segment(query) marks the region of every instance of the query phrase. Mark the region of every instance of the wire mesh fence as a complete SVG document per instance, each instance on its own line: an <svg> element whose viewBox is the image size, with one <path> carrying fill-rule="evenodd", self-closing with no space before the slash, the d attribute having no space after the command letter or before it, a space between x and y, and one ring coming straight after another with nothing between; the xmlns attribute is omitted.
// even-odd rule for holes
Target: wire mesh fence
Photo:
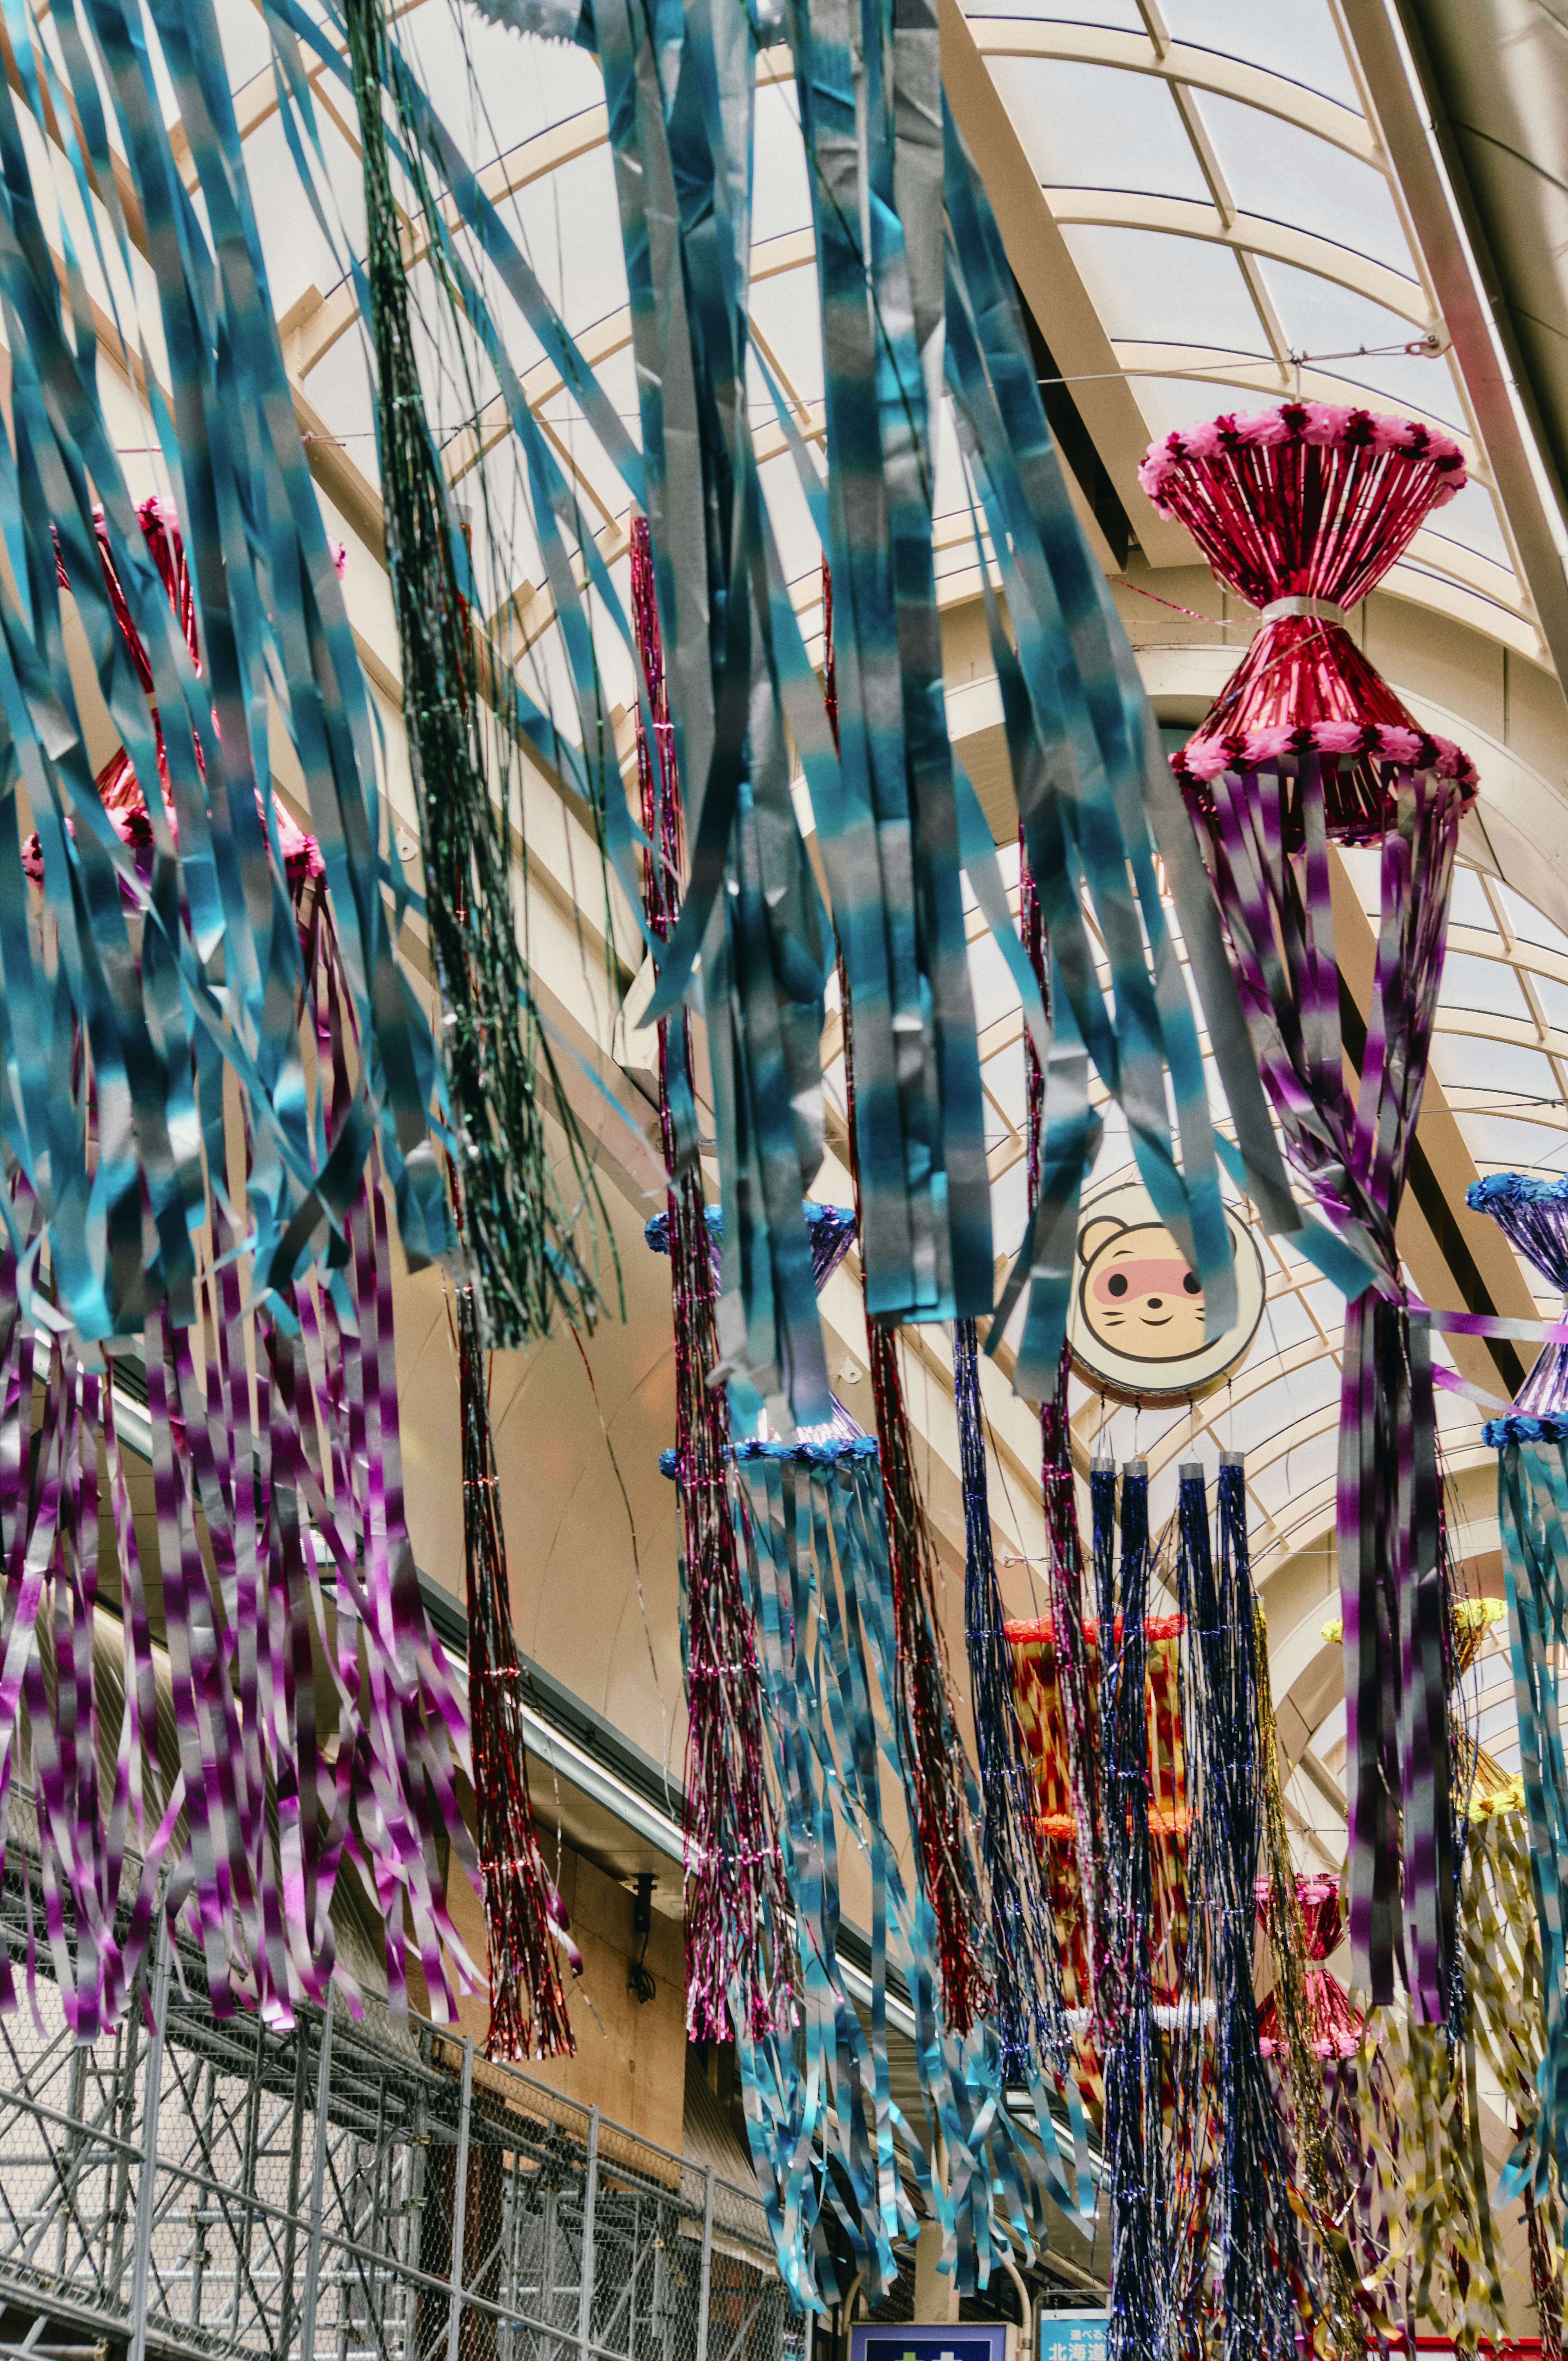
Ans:
<svg viewBox="0 0 1568 2361"><path fill-rule="evenodd" d="M0 1923L21 2001L0 2019L0 2307L40 2316L142 2355L261 2356L269 2361L809 2361L809 2323L789 2305L757 2196L655 2147L420 2019L400 2026L374 2001L356 2022L338 2001L280 2029L245 2013L214 2018L196 1952L159 1950L118 2033L78 2044L29 1910L15 1796Z"/></svg>

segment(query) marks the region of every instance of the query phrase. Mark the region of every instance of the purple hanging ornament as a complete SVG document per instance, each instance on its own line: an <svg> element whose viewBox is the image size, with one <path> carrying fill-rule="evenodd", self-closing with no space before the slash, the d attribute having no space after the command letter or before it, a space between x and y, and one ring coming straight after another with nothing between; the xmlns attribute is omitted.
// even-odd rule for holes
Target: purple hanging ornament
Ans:
<svg viewBox="0 0 1568 2361"><path fill-rule="evenodd" d="M1448 2017L1456 1950L1444 1594L1430 1321L1409 1302L1394 1235L1418 1121L1441 974L1459 819L1475 794L1475 771L1458 749L1414 727L1351 642L1343 618L1400 556L1427 512L1464 486L1458 447L1418 424L1314 403L1290 403L1255 418L1224 417L1152 448L1140 476L1157 509L1190 529L1222 579L1261 609L1265 626L1214 712L1176 763L1200 828L1256 1058L1294 1165L1368 1275L1345 1310L1337 1537L1346 1664L1351 1928L1356 1979L1380 2004L1393 2001L1397 1959L1416 2007L1432 2023ZM1360 1089L1347 1085L1331 891L1333 841L1382 846L1381 917L1365 1041L1351 1042Z"/></svg>

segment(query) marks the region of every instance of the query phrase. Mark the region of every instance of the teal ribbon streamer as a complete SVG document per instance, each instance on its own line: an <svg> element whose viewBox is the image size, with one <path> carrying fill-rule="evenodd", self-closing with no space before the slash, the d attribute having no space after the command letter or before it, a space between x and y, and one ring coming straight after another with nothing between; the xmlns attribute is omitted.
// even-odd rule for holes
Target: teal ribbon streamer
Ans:
<svg viewBox="0 0 1568 2361"><path fill-rule="evenodd" d="M100 193L82 207L95 249L105 220L118 254L95 258L137 285L147 267L131 245L114 176L128 170L153 263L167 396L148 358L141 322L117 323L124 348L140 362L190 563L203 658L198 674L146 549L98 390L97 328L68 236L63 301L23 133L27 114L46 134L30 14L11 0L6 21L27 70L0 95L0 311L13 358L13 434L0 456L0 512L16 593L0 596L0 755L8 786L0 842L0 951L8 1071L0 1137L38 1198L58 1310L88 1339L136 1333L159 1301L179 1326L192 1318L193 1236L227 1190L224 1165L203 1170L199 1096L224 1068L235 1073L250 1107L254 1149L246 1204L260 1284L285 1285L324 1236L338 1243L376 1139L395 1189L403 1243L417 1258L444 1250L449 1233L425 1124L438 1091L433 1041L394 953L382 881L382 826L370 709L291 401L215 20L203 0L159 0L150 21L111 0L85 0L46 65L47 94L78 185ZM303 981L271 800L275 714L297 759L323 859L365 1060L331 1156L319 1084L305 1074L292 1016ZM141 782L159 779L152 719L113 616L97 559L93 506L150 667L166 750L169 808L154 785L146 800L155 849L145 879L107 823L91 774L67 656L57 566L63 563L101 690ZM17 847L23 787L43 853L46 958L32 927ZM156 53L174 89L198 189L188 195L170 147ZM86 1047L96 1096L94 1154L86 1156Z"/></svg>
<svg viewBox="0 0 1568 2361"><path fill-rule="evenodd" d="M938 2010L935 1923L922 1891L905 1885L891 1800L902 1802L900 1764L889 1730L894 1686L891 1578L875 1442L861 1436L826 1444L740 1445L737 1453L737 1508L747 1551L801 1974L802 2021L795 2032L756 2037L733 2006L751 2144L785 2282L797 2304L821 2309L820 2287L847 2292L839 2257L846 2252L875 2301L898 2276L893 2243L916 2227L899 2170L906 2165L944 2237L944 2263L964 2290L982 2287L1003 2254L1027 2260L1047 2242L1047 2198L1082 2227L1092 2223L1094 2201L1082 2105L1069 2079L1061 2092L1030 2082L1033 2121L1009 2112L995 2026L982 2021L963 2042L942 2031ZM869 2031L847 1981L840 1939L839 1852L846 1843L865 1859L872 1888ZM894 2098L887 2057L890 1976L898 1971L912 2004L922 2113L914 2119ZM946 2156L946 2178L933 2168L938 2136Z"/></svg>
<svg viewBox="0 0 1568 2361"><path fill-rule="evenodd" d="M1507 1441L1499 1455L1499 1515L1534 1893L1541 1946L1546 2037L1538 2079L1541 2110L1511 2155L1498 2187L1497 2202L1508 2203L1527 2190L1537 2203L1550 2196L1568 2162L1568 1774L1561 1728L1560 1653L1568 1639L1568 1442L1550 1434L1536 1442Z"/></svg>
<svg viewBox="0 0 1568 2361"><path fill-rule="evenodd" d="M784 1143L744 1138L751 1049L795 1003L777 943L765 977L726 957L716 914L741 885L740 817L763 705L782 705L806 774L834 919L857 1016L857 1125L869 1308L882 1318L945 1318L991 1308L992 1246L979 1071L959 889L973 819L947 733L932 542L938 407L950 388L1008 613L990 600L1014 787L1058 969L1051 1074L1053 1179L1006 1301L1030 1291L1017 1385L1038 1396L1054 1383L1070 1278L1069 1235L1100 1127L1088 1104L1091 1066L1125 1111L1142 1177L1202 1279L1212 1330L1231 1319L1234 1284L1196 1022L1155 866L1157 842L1234 1117L1248 1189L1269 1228L1299 1228L1202 872L1113 602L1077 524L1047 427L994 217L942 100L936 10L922 0L794 0L784 8L811 186L826 377L828 479L820 483L771 372L762 371L830 564L837 615L839 751L829 741L757 487L744 401L755 51L776 29L716 0L656 14L646 0L478 0L496 21L597 49L605 75L638 369L643 473L674 723L693 820L686 912L661 962L655 1014L700 988L711 1030L735 1044L734 1086L720 1086L724 1199L747 1187L725 1279L731 1360L817 1371L795 1265L762 1230L791 1220ZM1111 961L1111 994L1099 985L1085 901ZM771 787L760 809L791 827Z"/></svg>

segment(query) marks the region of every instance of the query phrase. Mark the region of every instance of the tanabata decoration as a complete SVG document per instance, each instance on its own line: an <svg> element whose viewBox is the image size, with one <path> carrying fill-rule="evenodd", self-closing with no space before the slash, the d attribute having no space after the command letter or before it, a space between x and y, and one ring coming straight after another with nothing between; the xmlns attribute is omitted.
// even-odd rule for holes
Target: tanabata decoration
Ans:
<svg viewBox="0 0 1568 2361"><path fill-rule="evenodd" d="M1075 2088L1066 2089L1070 2146L1065 2154L1046 2083L1029 2081L1034 2123L1007 2106L1001 2048L992 2023L980 2015L961 2036L943 2023L936 1933L921 1853L912 1847L909 1883L900 1869L905 1776L894 1738L897 1683L889 1546L874 1439L837 1437L820 1442L744 1441L734 1446L801 1981L799 2029L761 2040L736 2025L751 2148L786 2284L797 2303L818 2307L818 2285L841 2298L857 2271L875 2301L898 2278L893 2238L912 2236L916 2225L902 2176L908 2170L944 2237L944 2263L962 2290L983 2285L1002 2252L1026 2260L1045 2241L1047 2196L1087 2229L1094 2213L1086 2125ZM871 1939L869 2027L846 1982L839 1863L846 1853L863 1862ZM908 1996L923 2116L894 2101L887 2050L892 1978L897 1973Z"/></svg>
<svg viewBox="0 0 1568 2361"><path fill-rule="evenodd" d="M1046 1862L1059 1942L1062 1989L1078 2050L1074 2071L1101 2130L1110 2222L1113 2336L1118 2353L1154 2349L1171 2313L1171 2286L1179 2251L1171 2234L1166 2043L1185 2010L1181 1973L1187 1941L1186 1839L1189 1822L1181 1697L1181 1617L1147 1615L1150 1560L1146 1464L1130 1460L1121 1471L1121 1565L1117 1561L1117 1477L1113 1462L1097 1460L1091 1467L1092 1561L1098 1613L1082 1623L1089 1677L1096 1706L1106 1920L1116 1980L1118 2012L1110 2024L1091 2008L1090 1939L1079 1876L1080 1853L1053 1617L1008 1622L1017 1708L1036 1790L1036 1832Z"/></svg>
<svg viewBox="0 0 1568 2361"><path fill-rule="evenodd" d="M813 1283L818 1294L855 1243L855 1222L852 1209L817 1201L806 1201L802 1209L810 1252ZM671 1254L672 1224L667 1211L650 1217L644 1226L645 1242L655 1254ZM724 1223L721 1205L707 1204L703 1211L710 1257L717 1272L722 1250Z"/></svg>
<svg viewBox="0 0 1568 2361"><path fill-rule="evenodd" d="M1568 1778L1561 1736L1560 1657L1568 1620L1568 1345L1548 1342L1507 1415L1485 1422L1483 1438L1499 1453L1498 1495L1521 1766L1542 1968L1546 2026L1537 2112L1529 2138L1521 2137L1506 2179L1509 2190L1528 2189L1537 2208L1568 2169ZM1466 1202L1494 1217L1509 1239L1553 1287L1568 1292L1568 1187L1523 1175L1497 1174L1471 1184Z"/></svg>
<svg viewBox="0 0 1568 2361"><path fill-rule="evenodd" d="M959 1741L936 1588L936 1551L916 1473L894 1322L877 1313L865 1252L860 1133L857 1119L856 1021L847 961L841 950L838 968L848 1152L857 1234L861 1241L861 1292L890 1563L894 1635L895 1733L914 1837L935 1925L944 2021L961 2037L967 2034L995 1993L982 1963L986 1918L977 1830L970 1804L969 1767ZM831 574L825 558L822 572L824 617L824 710L836 749L839 745L840 725Z"/></svg>
<svg viewBox="0 0 1568 2361"><path fill-rule="evenodd" d="M994 2012L1005 2074L1014 2082L1065 2075L1072 2063L1072 2045L1064 2000L1059 1941L1036 1831L1033 1779L1015 1699L1012 1653L995 1565L991 1522L977 1337L972 1321L954 1323L954 1383L966 1533L965 1631L979 1772L980 1819L994 1967Z"/></svg>
<svg viewBox="0 0 1568 2361"><path fill-rule="evenodd" d="M0 1695L0 1831L25 1707L37 1805L46 1930L69 2024L86 2041L121 2019L146 1949L157 1898L198 1940L214 2012L247 2003L278 2024L337 1982L353 2007L358 1993L336 1955L330 1912L345 1861L356 1861L383 1925L393 2006L403 2002L406 1922L436 2012L451 2015L449 1956L464 1990L477 1980L450 1920L435 1863L438 1837L477 1872L455 1785L468 1752L464 1696L422 1608L403 1514L387 1215L378 1140L356 1138L375 1037L362 1029L320 844L269 805L263 878L285 901L296 983L267 1031L279 1081L313 1057L321 1165L359 1171L329 1263L266 1285L261 1240L282 1179L258 1074L230 1098L228 1062L205 1027L181 1038L167 1006L170 1088L179 1079L209 1209L183 1288L143 1308L144 1334L95 1362L71 1315L71 1234L24 1159L10 1163L0 1265L0 1541L7 1571L7 1675ZM96 820L78 796L69 818L38 781L33 838L0 830L20 889L5 949L13 1024L24 1014L23 964L51 936L63 961L61 916L96 862L107 895L93 920L101 945L123 938L137 988L178 950L174 863L201 835L178 785L190 763L217 796L215 732L188 736L189 709L170 698L105 766ZM108 612L130 677L157 685L105 515L78 561L67 533L49 556L49 589L66 573L80 613ZM74 1118L109 1152L115 1115L108 1033L76 1027L61 997L53 1040L61 1157ZM152 501L141 510L145 569L199 679L199 619L179 531ZM117 1737L101 1724L93 1669L99 1610L117 1613L124 1636L124 1700ZM157 1565L144 1564L126 1448L151 1455ZM157 1743L158 1647L167 1650L179 1762L163 1762ZM142 1857L128 1927L115 1920L128 1847ZM9 1959L0 1961L0 2005L16 2000ZM112 1795L99 1784L103 1744L115 1763Z"/></svg>
<svg viewBox="0 0 1568 2361"><path fill-rule="evenodd" d="M1287 2202L1284 2141L1260 2042L1253 1987L1253 1897L1266 1820L1264 1684L1245 1531L1244 1471L1238 1455L1223 1455L1212 1514L1203 1470L1182 1466L1174 1532L1157 1544L1148 1529L1146 1464L1114 1466L1096 1460L1090 1476L1096 1612L1081 1628L1096 1715L1109 1942L1116 1971L1117 2013L1090 2010L1090 1935L1080 1875L1068 1725L1059 1677L1056 1617L1010 1624L1019 1708L1037 1784L1037 1833L1050 1869L1069 2020L1080 2040L1078 2070L1102 2124L1110 2212L1112 2350L1125 2355L1192 2344L1200 2321L1227 2354L1294 2352L1298 2232ZM1175 1615L1149 1615L1157 1558L1174 1544Z"/></svg>
<svg viewBox="0 0 1568 2361"><path fill-rule="evenodd" d="M1069 1411L1069 1347L1064 1331L1053 1381L1040 1399L1042 1503L1045 1520L1047 1582L1054 1636L1053 1666L1064 1719L1068 1784L1071 1798L1077 1890L1084 1925L1081 2001L1106 2028L1116 2019L1117 1979L1106 1914L1096 1711L1091 1687L1083 1612L1083 1562ZM1025 1027L1025 1134L1027 1200L1031 1217L1037 1216L1046 1170L1045 1067L1029 1027ZM1021 832L1019 926L1022 947L1050 1014L1047 947L1039 898L1035 891Z"/></svg>
<svg viewBox="0 0 1568 2361"><path fill-rule="evenodd" d="M1458 749L1417 729L1354 648L1343 619L1402 555L1423 517L1463 488L1465 470L1456 445L1418 424L1299 401L1252 418L1224 417L1153 447L1139 474L1158 511L1185 524L1221 578L1262 612L1264 626L1211 717L1175 762L1201 835L1259 1069L1294 1163L1360 1269L1348 1282L1342 1400L1338 1556L1345 1615L1351 1932L1356 1979L1378 2004L1393 2000L1397 1958L1415 2004L1433 2024L1445 2020L1453 1998L1455 1859L1445 1675L1445 1621L1430 1323L1403 1279L1394 1235L1421 1098L1439 982L1459 819L1475 793L1475 772ZM1336 842L1380 844L1383 869L1376 973L1365 1038L1346 1039L1342 1022L1331 886ZM1361 1072L1358 1092L1345 1082L1345 1049Z"/></svg>
<svg viewBox="0 0 1568 2361"><path fill-rule="evenodd" d="M513 1638L488 1398L487 1345L520 1345L547 1334L560 1315L591 1327L601 1304L597 1258L582 1243L604 1219L591 1159L558 1081L531 990L514 905L511 814L516 744L475 609L472 566L424 406L386 116L389 110L405 159L417 159L408 91L388 45L380 0L345 0L344 15L358 124L367 239L363 276L375 372L377 449L402 677L402 711L420 828L427 927L442 1007L451 1141L450 1191L464 1262L456 1309L476 1807L492 1991L489 2054L508 2058L573 2050L554 1939L565 1916L540 1850L528 1788L521 1712L521 1672ZM545 1129L546 1093L564 1134L576 1202L563 1199Z"/></svg>
<svg viewBox="0 0 1568 2361"><path fill-rule="evenodd" d="M818 1059L827 938L790 797L784 721L803 765L859 1035L862 1244L871 1310L881 1320L947 1320L992 1309L993 1276L983 1120L959 873L975 845L973 794L956 774L944 717L932 507L944 379L962 417L1014 635L1010 754L1072 1017L1061 1022L1068 1063L1080 1041L1131 1115L1139 1167L1193 1252L1212 1319L1225 1319L1231 1272L1197 1035L1156 872L1156 831L1260 1203L1294 1221L1197 861L1110 595L1072 515L994 216L943 100L936 11L892 34L890 16L839 6L661 18L639 0L481 0L486 16L521 33L569 39L598 57L618 182L639 405L638 450L435 110L414 103L409 125L440 202L422 212L432 251L454 254L453 277L530 468L530 499L579 710L578 743L623 885L636 904L635 840L618 799L579 563L604 620L635 642L599 553L564 545L573 497L510 368L484 291L492 277L507 286L650 530L674 736L686 799L690 864L680 923L656 952L655 1019L699 994L714 1070L715 1136L727 1229L718 1335L726 1364L805 1427L827 1417L827 1378L798 1211L822 1145ZM750 335L751 194L759 47L789 50L810 192L826 379L826 483ZM760 476L748 391L754 368L770 390L850 627L840 678L841 750L834 747L792 606ZM1061 1129L1049 1235L1025 1258L1020 1286L1039 1269L1059 1344L1070 1259L1056 1254L1091 1146L1087 1111ZM278 18L329 76L336 71L333 32L285 0ZM1113 998L1097 981L1085 894L1112 952ZM1173 1148L1163 1067L1175 1073L1181 1152ZM289 90L303 125L310 99L302 76Z"/></svg>
<svg viewBox="0 0 1568 2361"><path fill-rule="evenodd" d="M576 2054L576 2041L566 2009L558 1953L564 1949L575 1976L583 1974L582 1954L570 1936L568 1914L543 1857L532 1803L526 1757L524 1677L512 1627L505 1533L489 1402L489 1366L477 1288L470 1269L458 1283L453 1325L458 1369L466 1587L467 1654L477 1857L486 1924L490 2004L486 2055L505 2061ZM460 1241L465 1228L461 1187L455 1175L449 1180Z"/></svg>
<svg viewBox="0 0 1568 2361"><path fill-rule="evenodd" d="M1209 2294L1225 2356L1292 2356L1298 2325L1291 2281L1297 2264L1298 2225L1288 2203L1281 2127L1261 2048L1254 1985L1254 1896L1266 1815L1259 1626L1251 1572L1242 1455L1224 1451L1217 1473L1213 1537L1203 1468L1194 1462L1179 1467L1176 1591L1189 1639L1182 1708L1190 1820L1186 1867L1191 1893L1181 1986L1189 2007L1174 2043L1179 2155L1212 2157L1207 2226L1215 2265ZM1201 2028L1205 1995L1214 2008L1212 2041Z"/></svg>
<svg viewBox="0 0 1568 2361"><path fill-rule="evenodd" d="M1335 2213L1341 2250L1371 2327L1379 2336L1413 2335L1420 2320L1434 2321L1459 2340L1502 2340L1509 2332L1497 2205L1523 2186L1532 2271L1551 2285L1561 2217L1557 2167L1519 2173L1538 2137L1548 2018L1526 1843L1523 1782L1506 1773L1473 1736L1462 1681L1503 1609L1497 1598L1462 1598L1452 1601L1449 1631L1459 1883L1457 1921L1465 2007L1453 2036L1410 2011L1357 2010L1324 1969L1321 2016L1330 2037L1319 2045L1330 2101L1330 2165L1344 2193ZM1519 2125L1519 2147L1494 2199L1485 2141L1494 2108L1481 2100L1478 2074L1484 2066ZM1340 1895L1333 1880L1309 1881L1309 1922L1318 1945L1332 1949L1344 1931ZM1324 1638L1337 1642L1343 1629L1337 1618L1324 1625Z"/></svg>
<svg viewBox="0 0 1568 2361"><path fill-rule="evenodd" d="M729 1496L729 1407L718 1371L717 1247L721 1250L722 1219L704 1205L700 1168L682 1159L677 1139L679 1112L693 1103L695 1084L690 1014L682 1007L658 1022L660 1130L669 1185L668 1207L647 1224L648 1242L671 1258L677 1429L674 1454L679 1499L682 1636L688 1712L684 1841L686 2025L693 2040L726 2038L732 2011L760 2037L795 2022L794 1978L784 1941L786 1899L778 1828L765 1773L761 1686L750 1604ZM647 528L640 519L632 534L632 596L652 726L638 725L638 769L642 826L647 840L643 898L650 930L664 942L678 923L685 865L683 808L668 707ZM811 1236L847 1249L847 1224L832 1223L826 1208Z"/></svg>
<svg viewBox="0 0 1568 2361"><path fill-rule="evenodd" d="M456 511L425 412L384 107L389 107L403 159L424 194L411 89L388 38L382 0L345 0L344 14L359 131L367 240L363 273L375 367L376 427L387 544L402 668L402 708L421 829L425 912L442 1001L454 1150L481 1323L493 1342L516 1346L547 1334L559 1313L591 1326L599 1306L599 1280L578 1244L585 1214L603 1216L590 1158L560 1088L531 992L514 907L510 816L517 742L473 613L473 570L460 564ZM565 1133L577 1202L563 1202L544 1130L544 1089ZM460 300L440 246L432 250L438 280Z"/></svg>

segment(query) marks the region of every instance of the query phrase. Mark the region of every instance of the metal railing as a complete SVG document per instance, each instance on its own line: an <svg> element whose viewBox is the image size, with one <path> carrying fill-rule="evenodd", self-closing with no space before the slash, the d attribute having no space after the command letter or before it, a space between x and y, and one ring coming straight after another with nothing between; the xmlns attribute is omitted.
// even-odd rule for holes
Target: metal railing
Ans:
<svg viewBox="0 0 1568 2361"><path fill-rule="evenodd" d="M400 2026L374 2001L356 2022L339 1999L281 2030L247 2013L214 2017L195 1951L171 1958L165 1943L117 2034L78 2045L39 1944L33 2000L0 2018L0 2304L127 2349L127 2356L268 2356L268 2361L809 2361L810 2324L789 2305L758 2198L476 2052L472 2043L415 2018ZM16 1800L0 1925L21 1988L27 1943Z"/></svg>

